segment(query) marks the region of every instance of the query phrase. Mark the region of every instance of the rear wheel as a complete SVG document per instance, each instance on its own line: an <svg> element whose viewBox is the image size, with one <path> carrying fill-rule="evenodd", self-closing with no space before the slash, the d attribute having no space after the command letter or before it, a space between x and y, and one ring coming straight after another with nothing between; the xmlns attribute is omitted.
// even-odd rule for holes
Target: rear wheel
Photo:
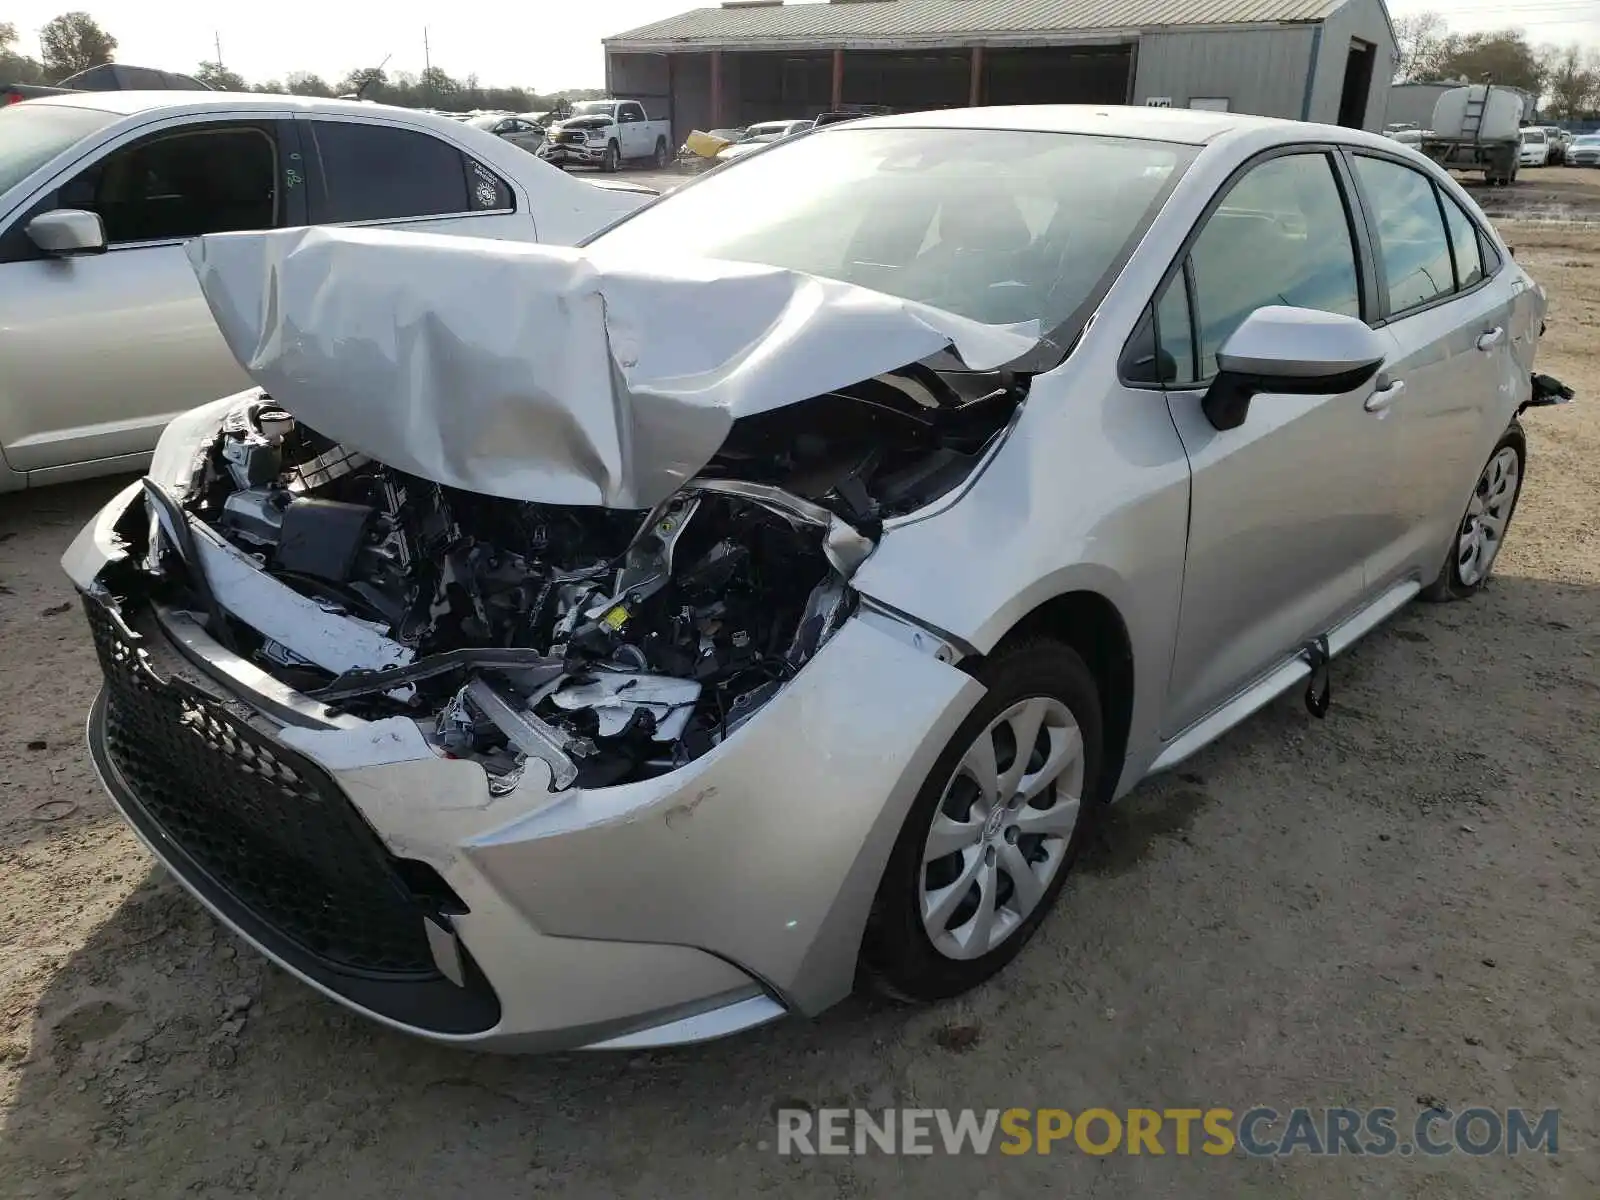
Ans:
<svg viewBox="0 0 1600 1200"><path fill-rule="evenodd" d="M669 148L665 138L658 138L655 147L653 158L653 164L656 169L664 169L669 163Z"/></svg>
<svg viewBox="0 0 1600 1200"><path fill-rule="evenodd" d="M1526 440L1520 425L1514 421L1495 449L1482 472L1452 542L1450 554L1437 579L1422 593L1425 599L1442 602L1467 598L1482 589L1489 577L1506 536L1519 498L1526 460Z"/></svg>
<svg viewBox="0 0 1600 1200"><path fill-rule="evenodd" d="M1099 808L1103 716L1096 682L1078 654L1053 640L1030 639L999 652L973 672L989 691L944 750L912 805L879 886L862 951L864 977L892 995L921 1002L951 997L977 986L1007 965L1028 941L1055 902Z"/></svg>

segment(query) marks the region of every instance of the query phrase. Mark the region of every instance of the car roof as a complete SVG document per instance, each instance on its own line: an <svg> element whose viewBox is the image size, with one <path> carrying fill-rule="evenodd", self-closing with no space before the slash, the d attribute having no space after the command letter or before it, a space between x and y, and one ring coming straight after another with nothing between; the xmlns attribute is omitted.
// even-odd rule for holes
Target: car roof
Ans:
<svg viewBox="0 0 1600 1200"><path fill-rule="evenodd" d="M173 114L225 111L280 111L287 109L331 115L370 115L377 111L401 113L418 120L448 120L423 111L360 101L330 99L282 94L205 91L127 91L74 92L48 96L27 103L83 108L129 116L158 111Z"/></svg>
<svg viewBox="0 0 1600 1200"><path fill-rule="evenodd" d="M1250 115L1186 109L1112 105L1019 105L932 111L884 116L867 116L846 123L850 129L900 127L1013 130L1093 134L1141 138L1200 145L1232 133L1268 129L1331 140L1382 143L1383 139L1358 131Z"/></svg>

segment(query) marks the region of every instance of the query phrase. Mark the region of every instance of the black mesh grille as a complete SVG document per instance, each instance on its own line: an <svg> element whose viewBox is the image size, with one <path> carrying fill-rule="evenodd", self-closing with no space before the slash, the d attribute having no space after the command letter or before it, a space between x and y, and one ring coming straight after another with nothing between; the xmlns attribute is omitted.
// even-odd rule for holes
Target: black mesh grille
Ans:
<svg viewBox="0 0 1600 1200"><path fill-rule="evenodd" d="M268 739L182 680L163 681L151 671L137 637L105 606L90 597L85 604L106 683L105 751L140 807L174 844L219 887L296 946L337 969L387 977L440 977L427 941L421 907L401 883L382 845L329 776L318 765Z"/></svg>

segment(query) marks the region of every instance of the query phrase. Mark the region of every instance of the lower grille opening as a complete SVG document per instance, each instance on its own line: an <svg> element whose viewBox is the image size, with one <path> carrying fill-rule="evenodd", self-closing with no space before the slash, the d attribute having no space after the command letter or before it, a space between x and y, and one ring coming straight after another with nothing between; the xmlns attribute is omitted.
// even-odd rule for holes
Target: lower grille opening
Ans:
<svg viewBox="0 0 1600 1200"><path fill-rule="evenodd" d="M266 736L181 679L163 680L151 670L137 635L102 601L86 597L85 604L106 684L91 741L98 757L112 769L124 812L162 851L182 877L249 935L335 991L382 1014L441 1030L490 1028L498 1018L498 1003L474 965L463 989L443 976L430 949L423 918L467 911L442 878L423 863L396 861L322 767Z"/></svg>

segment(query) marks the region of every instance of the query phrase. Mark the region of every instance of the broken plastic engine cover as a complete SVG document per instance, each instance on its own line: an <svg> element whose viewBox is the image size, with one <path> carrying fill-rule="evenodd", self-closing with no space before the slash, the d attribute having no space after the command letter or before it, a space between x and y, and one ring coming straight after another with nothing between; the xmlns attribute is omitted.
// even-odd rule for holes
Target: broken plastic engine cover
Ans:
<svg viewBox="0 0 1600 1200"><path fill-rule="evenodd" d="M1024 395L1025 385L1001 374L941 373L914 367L740 422L701 476L647 512L524 502L452 488L392 469L300 425L264 394L233 412L200 458L182 505L197 534L187 550L169 536L159 554L169 581L188 581L187 604L227 626L212 631L282 682L360 717L408 714L424 723L438 752L481 762L497 791L515 787L530 756L550 765L553 787L610 785L668 772L707 752L748 720L803 667L852 611L849 575L872 552L886 518L924 506L960 485L1002 436ZM287 588L322 621L360 634L382 650L369 661L337 669L288 626L266 636L235 611L239 588ZM255 569L208 578L219 553Z"/></svg>

